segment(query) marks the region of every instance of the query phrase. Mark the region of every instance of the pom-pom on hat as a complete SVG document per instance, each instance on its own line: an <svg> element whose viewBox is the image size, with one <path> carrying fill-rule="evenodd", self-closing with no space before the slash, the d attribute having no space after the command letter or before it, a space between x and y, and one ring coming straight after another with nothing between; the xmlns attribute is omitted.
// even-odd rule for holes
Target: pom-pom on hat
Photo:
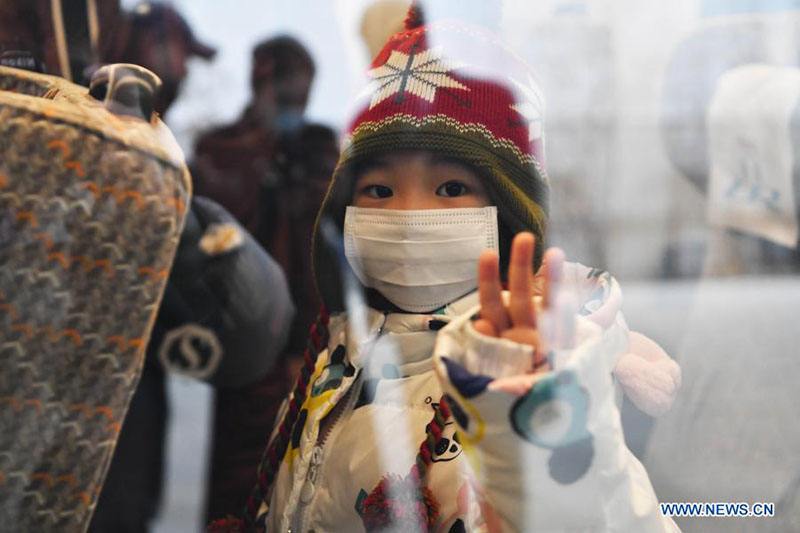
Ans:
<svg viewBox="0 0 800 533"><path fill-rule="evenodd" d="M392 36L373 61L367 73L365 87L355 100L340 159L318 217L314 238L313 260L318 288L325 304L333 312L343 309L340 277L335 267L337 263L323 240L319 225L322 218L329 218L338 228L343 226L345 208L352 201L353 175L358 163L387 152L422 150L453 158L473 167L481 177L498 211L501 242L501 264L506 262L512 236L521 231L531 231L537 236L536 269L541 260L548 209L549 184L544 162L543 101L541 93L530 69L484 27L465 21L465 17L451 18L446 6L466 6L447 0L434 1L424 14L417 1L413 3L406 21L406 29Z"/></svg>

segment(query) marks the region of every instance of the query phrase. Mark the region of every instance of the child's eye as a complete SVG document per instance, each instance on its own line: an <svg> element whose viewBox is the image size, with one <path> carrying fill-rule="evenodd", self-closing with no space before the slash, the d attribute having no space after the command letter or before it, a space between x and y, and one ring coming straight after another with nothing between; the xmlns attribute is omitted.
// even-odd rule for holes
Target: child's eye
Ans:
<svg viewBox="0 0 800 533"><path fill-rule="evenodd" d="M449 181L437 187L436 193L438 196L453 197L463 196L469 192L468 187L462 183L457 181Z"/></svg>
<svg viewBox="0 0 800 533"><path fill-rule="evenodd" d="M372 198L382 199L392 197L393 193L392 189L386 186L380 185L370 185L363 188L362 193Z"/></svg>

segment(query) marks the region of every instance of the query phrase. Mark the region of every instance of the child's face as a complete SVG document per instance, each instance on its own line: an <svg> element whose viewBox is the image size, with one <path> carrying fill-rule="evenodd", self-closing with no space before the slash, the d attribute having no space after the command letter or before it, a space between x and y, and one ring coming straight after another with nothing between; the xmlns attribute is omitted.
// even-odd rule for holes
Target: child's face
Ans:
<svg viewBox="0 0 800 533"><path fill-rule="evenodd" d="M422 151L392 153L378 157L368 163L356 179L351 205L358 207L404 210L413 210L482 207L490 205L490 199L477 174L469 167L456 161Z"/></svg>

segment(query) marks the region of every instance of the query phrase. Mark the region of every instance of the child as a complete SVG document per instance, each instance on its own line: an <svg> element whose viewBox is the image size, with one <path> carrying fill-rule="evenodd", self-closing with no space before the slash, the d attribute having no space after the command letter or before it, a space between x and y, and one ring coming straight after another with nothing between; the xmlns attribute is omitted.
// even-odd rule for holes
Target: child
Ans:
<svg viewBox="0 0 800 533"><path fill-rule="evenodd" d="M326 307L311 332L304 369L265 454L257 487L247 506L247 527L272 531L667 531L677 528L662 516L645 470L624 445L611 375L626 350L629 335L620 314L620 288L607 273L564 262L560 251L543 252L549 185L543 162L540 99L529 72L488 33L462 24L440 23L424 26L412 7L406 30L395 35L374 60L369 87L358 110L318 219L313 252L318 287ZM654 387L662 394L646 398L660 408L669 403L678 379L672 367L652 373L645 359L666 357L643 336L636 340L650 355L639 360L628 385L643 396ZM342 278L354 274L367 290L368 310L346 309ZM325 243L320 227L327 220L344 231L345 266ZM556 290L567 284L578 287L578 314ZM508 294L501 293L501 275L508 281Z"/></svg>

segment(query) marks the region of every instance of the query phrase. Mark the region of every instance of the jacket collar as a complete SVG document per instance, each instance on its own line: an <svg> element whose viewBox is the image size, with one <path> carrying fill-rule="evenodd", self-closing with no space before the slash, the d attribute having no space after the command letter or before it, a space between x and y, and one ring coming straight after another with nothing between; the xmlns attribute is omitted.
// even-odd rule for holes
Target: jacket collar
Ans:
<svg viewBox="0 0 800 533"><path fill-rule="evenodd" d="M478 302L478 292L474 291L439 310L424 314L383 312L372 308L366 308L366 313L350 313L343 334L349 362L358 369L363 368L368 377L393 379L422 373L433 368L433 350L438 330L445 326L449 321L474 307ZM353 323L361 319L361 324Z"/></svg>

